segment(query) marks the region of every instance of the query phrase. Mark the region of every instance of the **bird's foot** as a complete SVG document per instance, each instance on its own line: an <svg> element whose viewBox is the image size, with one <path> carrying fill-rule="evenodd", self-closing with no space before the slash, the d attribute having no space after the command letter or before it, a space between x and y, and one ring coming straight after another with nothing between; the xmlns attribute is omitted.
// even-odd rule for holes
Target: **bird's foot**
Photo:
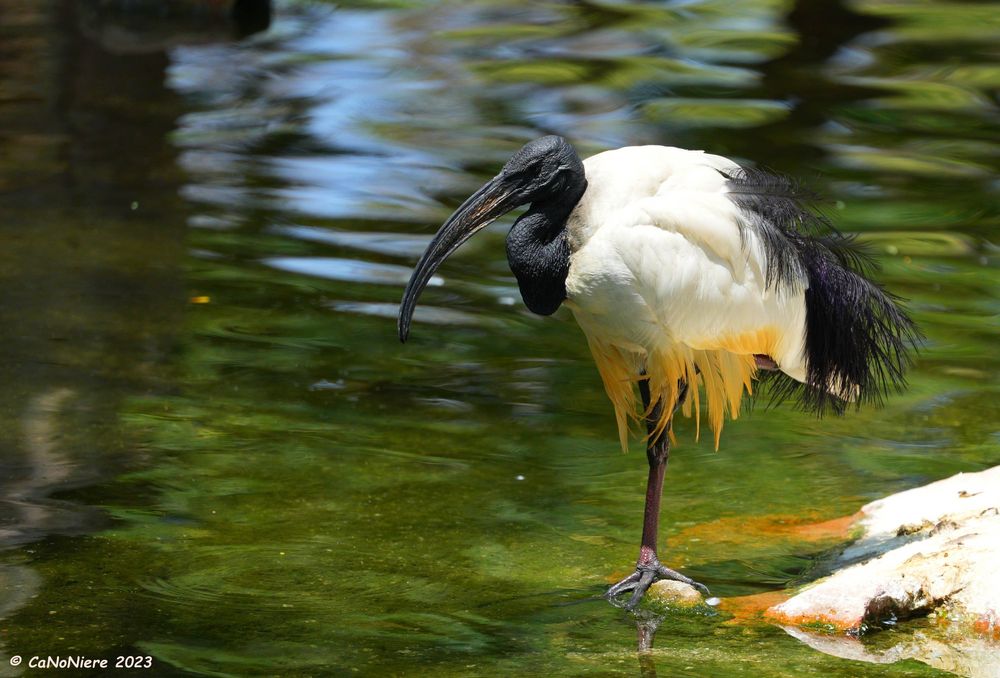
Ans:
<svg viewBox="0 0 1000 678"><path fill-rule="evenodd" d="M634 572L609 588L605 596L612 604L631 610L635 608L653 582L659 579L664 579L678 581L693 587L706 597L710 596L710 592L707 587L678 572L663 565L654 557L646 562L638 563ZM617 599L620 594L632 590L632 594L627 602L622 603Z"/></svg>

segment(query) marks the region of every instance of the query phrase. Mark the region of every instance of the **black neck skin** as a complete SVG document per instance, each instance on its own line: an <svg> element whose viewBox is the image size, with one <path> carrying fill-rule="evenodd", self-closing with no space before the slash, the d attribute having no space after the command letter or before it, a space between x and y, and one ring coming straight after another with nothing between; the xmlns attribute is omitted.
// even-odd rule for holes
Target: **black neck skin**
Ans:
<svg viewBox="0 0 1000 678"><path fill-rule="evenodd" d="M587 186L586 178L580 173L575 173L569 184L554 194L533 202L530 207L513 225L506 240L506 248L509 265L518 282L521 294L527 308L535 314L546 316L554 313L566 298L565 282L568 275L570 252L567 240L566 224L568 217L582 196Z"/></svg>

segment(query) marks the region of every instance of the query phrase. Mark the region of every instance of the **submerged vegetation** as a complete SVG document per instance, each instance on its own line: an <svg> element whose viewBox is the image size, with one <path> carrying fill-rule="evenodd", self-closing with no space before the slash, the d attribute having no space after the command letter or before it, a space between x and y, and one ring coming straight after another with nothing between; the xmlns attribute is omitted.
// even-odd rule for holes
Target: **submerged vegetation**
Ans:
<svg viewBox="0 0 1000 678"><path fill-rule="evenodd" d="M2 652L13 654L152 655L160 675L321 675L345 673L464 675L634 675L639 668L668 675L937 675L920 663L866 664L822 654L771 625L726 623L732 613L669 614L659 620L653 659L636 660L636 620L596 597L632 567L646 470L642 454L620 454L612 414L582 336L566 313L542 320L525 312L503 255L503 224L464 247L423 298L414 338L401 351L393 318L410 267L443 217L525 140L550 131L570 138L583 154L626 144L657 143L703 149L793 174L833 201L827 211L840 228L870 244L882 268L878 279L903 296L927 339L907 391L878 408L822 420L782 407L728 425L718 454L681 421L662 508L663 558L728 598L785 590L821 571L836 540L815 541L785 527L847 516L871 499L949 475L998 464L997 251L997 27L992 7L940 2L829 2L505 3L278 2L270 29L239 40L226 33L175 35L142 52L123 32L85 32L70 2L12 2L1 57L0 221L8 234L2 254L4 473L0 498ZM901 622L888 635L927 625Z"/></svg>

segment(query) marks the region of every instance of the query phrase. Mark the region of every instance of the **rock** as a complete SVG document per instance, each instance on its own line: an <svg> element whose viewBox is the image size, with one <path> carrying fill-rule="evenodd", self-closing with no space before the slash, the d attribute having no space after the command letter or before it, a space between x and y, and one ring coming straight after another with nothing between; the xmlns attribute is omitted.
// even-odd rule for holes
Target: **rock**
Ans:
<svg viewBox="0 0 1000 678"><path fill-rule="evenodd" d="M767 617L782 624L814 625L858 635L877 623L936 611L937 615L986 635L997 634L1000 605L1000 578L996 572L1000 557L1000 466L978 473L962 474L873 502L863 507L857 526L864 534L841 554L834 574L813 584L790 599L767 610Z"/></svg>
<svg viewBox="0 0 1000 678"><path fill-rule="evenodd" d="M679 607L691 607L701 605L703 601L702 594L688 584L671 580L660 580L653 583L648 590L646 596L651 600L657 603Z"/></svg>

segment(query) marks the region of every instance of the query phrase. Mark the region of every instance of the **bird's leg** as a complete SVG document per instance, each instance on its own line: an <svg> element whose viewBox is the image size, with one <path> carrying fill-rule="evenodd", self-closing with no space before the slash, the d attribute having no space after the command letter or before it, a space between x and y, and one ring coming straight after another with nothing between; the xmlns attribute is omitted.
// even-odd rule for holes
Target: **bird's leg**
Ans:
<svg viewBox="0 0 1000 678"><path fill-rule="evenodd" d="M628 609L633 609L656 578L676 580L692 586L704 594L709 595L707 587L661 564L657 555L657 533L664 474L669 456L669 438L670 422L657 434L656 426L662 412L662 402L658 401L652 409L648 380L643 379L638 382L644 409L648 413L646 422L648 431L647 456L649 467L641 544L635 572L611 587L605 595L612 600L619 594L626 591L633 591L632 596L624 606ZM687 393L687 384L682 382L678 399L674 405L674 413L682 405Z"/></svg>

